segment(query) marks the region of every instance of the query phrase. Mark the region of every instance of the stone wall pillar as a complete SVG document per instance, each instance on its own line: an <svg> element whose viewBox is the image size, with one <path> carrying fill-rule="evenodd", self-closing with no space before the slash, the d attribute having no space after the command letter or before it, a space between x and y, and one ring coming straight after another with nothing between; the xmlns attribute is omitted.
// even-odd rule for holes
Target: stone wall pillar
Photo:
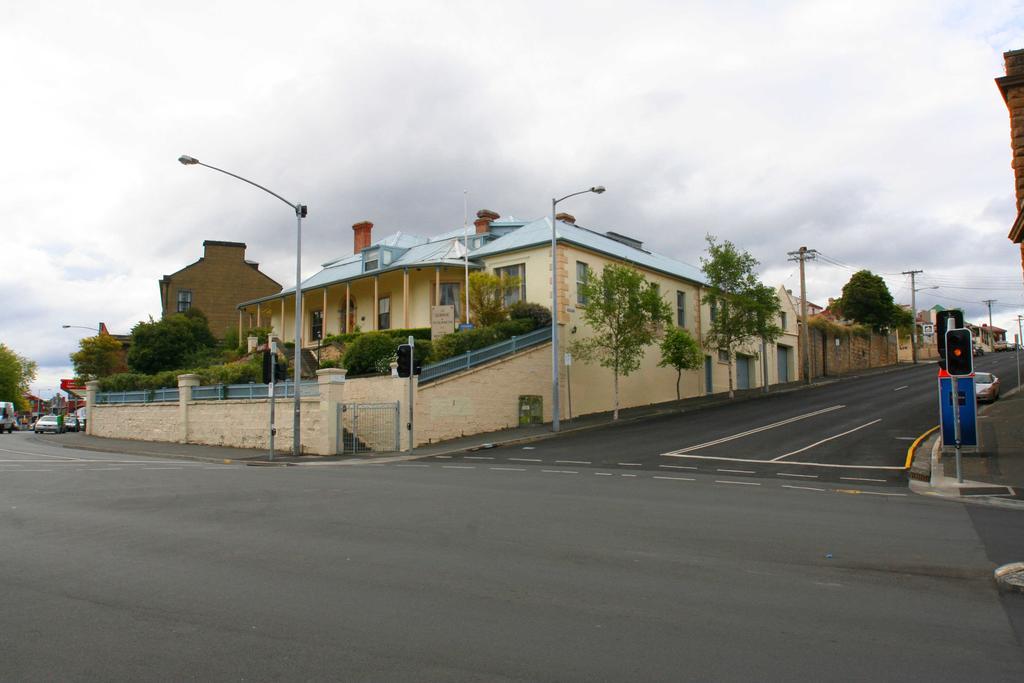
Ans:
<svg viewBox="0 0 1024 683"><path fill-rule="evenodd" d="M411 378L413 385L414 402L418 392L418 376L414 375L410 378L399 377L396 372L393 378L393 392L394 400L398 401L400 407L399 412L399 450L406 451L410 445L410 435L408 426L413 416L409 408L415 410L415 406L410 406L409 397L409 388L408 384ZM420 412L421 418L424 413ZM413 438L417 438L414 433ZM416 426L414 423L414 432Z"/></svg>
<svg viewBox="0 0 1024 683"><path fill-rule="evenodd" d="M99 382L94 380L86 382L86 433L92 435L94 428L94 413L93 408L96 403L99 386Z"/></svg>
<svg viewBox="0 0 1024 683"><path fill-rule="evenodd" d="M200 384L199 376L195 374L184 374L178 376L179 400L179 421L180 427L179 438L180 442L187 443L189 440L189 406L192 400L192 389Z"/></svg>
<svg viewBox="0 0 1024 683"><path fill-rule="evenodd" d="M340 407L344 398L344 388L347 370L335 368L317 369L317 376L324 433L313 437L315 441L310 444L314 452L324 455L336 455L340 451L338 438L340 430L341 411Z"/></svg>

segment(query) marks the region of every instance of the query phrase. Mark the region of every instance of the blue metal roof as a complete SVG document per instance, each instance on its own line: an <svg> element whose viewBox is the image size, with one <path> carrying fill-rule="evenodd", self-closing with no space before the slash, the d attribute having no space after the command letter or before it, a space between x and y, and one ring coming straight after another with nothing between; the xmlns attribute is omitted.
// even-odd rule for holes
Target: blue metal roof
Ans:
<svg viewBox="0 0 1024 683"><path fill-rule="evenodd" d="M702 284L706 284L702 271L695 266L655 253L624 244L603 234L561 221L557 221L557 239L653 270ZM507 252L551 243L551 220L546 217L531 222L471 252L470 259L476 259Z"/></svg>

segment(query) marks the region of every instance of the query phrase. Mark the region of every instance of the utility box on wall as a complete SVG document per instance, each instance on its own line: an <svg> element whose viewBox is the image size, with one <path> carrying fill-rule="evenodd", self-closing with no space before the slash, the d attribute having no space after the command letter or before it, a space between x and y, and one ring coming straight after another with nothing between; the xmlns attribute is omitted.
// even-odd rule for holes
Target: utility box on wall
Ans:
<svg viewBox="0 0 1024 683"><path fill-rule="evenodd" d="M519 425L540 424L543 422L543 400L541 396L533 395L520 395L518 403Z"/></svg>

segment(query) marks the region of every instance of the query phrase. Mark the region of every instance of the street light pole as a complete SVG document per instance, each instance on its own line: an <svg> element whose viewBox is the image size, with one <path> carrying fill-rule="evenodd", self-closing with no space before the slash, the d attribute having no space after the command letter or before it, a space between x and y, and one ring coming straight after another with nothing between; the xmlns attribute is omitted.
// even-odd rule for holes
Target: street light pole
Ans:
<svg viewBox="0 0 1024 683"><path fill-rule="evenodd" d="M97 335L101 334L102 325L98 325L94 328L85 326L62 324L63 329L75 328L82 329L86 329L92 331L96 331Z"/></svg>
<svg viewBox="0 0 1024 683"><path fill-rule="evenodd" d="M294 387L293 455L301 455L300 416L301 406L300 399L301 365L302 298L301 285L301 222L308 212L308 207L300 203L293 203L265 187L243 177L225 170L203 163L191 156L183 155L177 160L184 165L200 165L233 177L256 187L275 197L286 204L294 210L297 222L295 305L295 337L294 360ZM285 322L282 315L282 329Z"/></svg>
<svg viewBox="0 0 1024 683"><path fill-rule="evenodd" d="M560 428L559 354L558 323L557 264L557 232L556 209L559 202L574 196L592 192L598 194L605 192L605 188L601 186L596 186L577 192L552 200L551 268L552 303L551 316L552 352L552 432L558 432Z"/></svg>

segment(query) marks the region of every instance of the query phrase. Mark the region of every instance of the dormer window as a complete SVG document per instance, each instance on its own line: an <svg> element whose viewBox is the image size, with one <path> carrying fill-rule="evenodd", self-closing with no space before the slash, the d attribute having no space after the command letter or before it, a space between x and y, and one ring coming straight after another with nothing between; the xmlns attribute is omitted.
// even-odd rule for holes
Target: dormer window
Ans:
<svg viewBox="0 0 1024 683"><path fill-rule="evenodd" d="M380 254L379 250L376 249L364 252L364 272L380 269Z"/></svg>

